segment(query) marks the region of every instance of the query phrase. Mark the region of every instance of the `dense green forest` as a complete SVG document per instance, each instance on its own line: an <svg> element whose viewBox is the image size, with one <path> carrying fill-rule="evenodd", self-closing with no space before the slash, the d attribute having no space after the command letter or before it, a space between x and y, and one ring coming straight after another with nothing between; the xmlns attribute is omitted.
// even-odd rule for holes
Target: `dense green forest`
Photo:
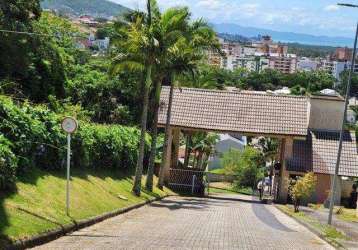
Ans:
<svg viewBox="0 0 358 250"><path fill-rule="evenodd" d="M336 47L327 46L309 45L302 44L296 43L289 43L288 46L289 47L288 52L291 53L299 55L297 56L306 57L319 57L324 58L335 53Z"/></svg>
<svg viewBox="0 0 358 250"><path fill-rule="evenodd" d="M112 2L107 0L43 0L41 3L42 8L47 9L56 10L64 14L69 14L82 15L84 14L91 15L95 17L104 17L108 18L108 17L121 15L130 11L130 9L118 4Z"/></svg>

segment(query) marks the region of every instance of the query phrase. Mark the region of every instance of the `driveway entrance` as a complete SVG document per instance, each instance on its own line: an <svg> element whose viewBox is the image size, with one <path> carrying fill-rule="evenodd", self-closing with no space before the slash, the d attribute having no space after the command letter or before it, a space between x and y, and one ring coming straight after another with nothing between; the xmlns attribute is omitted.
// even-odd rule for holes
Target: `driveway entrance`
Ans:
<svg viewBox="0 0 358 250"><path fill-rule="evenodd" d="M320 239L305 228L277 210L274 206L261 204L249 196L235 195L221 195L210 198L170 197L124 214L61 238L36 249L276 249L333 249L332 247Z"/></svg>

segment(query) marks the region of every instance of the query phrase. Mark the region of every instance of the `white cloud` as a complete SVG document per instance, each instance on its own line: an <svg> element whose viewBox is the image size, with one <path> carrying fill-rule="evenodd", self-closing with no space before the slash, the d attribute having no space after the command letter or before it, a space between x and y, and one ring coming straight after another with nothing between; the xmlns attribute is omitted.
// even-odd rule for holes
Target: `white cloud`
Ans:
<svg viewBox="0 0 358 250"><path fill-rule="evenodd" d="M238 6L238 7L242 13L242 14L250 17L254 16L258 14L260 5L256 3L246 3L248 4L243 4Z"/></svg>
<svg viewBox="0 0 358 250"><path fill-rule="evenodd" d="M325 6L324 10L327 11L338 11L339 10L339 6L332 4L333 5L329 5Z"/></svg>

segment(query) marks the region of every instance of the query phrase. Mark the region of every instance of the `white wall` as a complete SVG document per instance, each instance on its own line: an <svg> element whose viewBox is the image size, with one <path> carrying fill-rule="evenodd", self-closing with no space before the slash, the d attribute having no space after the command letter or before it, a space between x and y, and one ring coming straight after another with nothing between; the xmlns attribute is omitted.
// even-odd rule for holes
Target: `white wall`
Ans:
<svg viewBox="0 0 358 250"><path fill-rule="evenodd" d="M210 170L221 168L223 167L221 163L221 160L222 154L228 151L233 148L234 149L242 150L245 146L245 142L237 139L227 134L222 134L224 135L220 135L220 139L218 143L215 146L215 154L209 159L208 168Z"/></svg>

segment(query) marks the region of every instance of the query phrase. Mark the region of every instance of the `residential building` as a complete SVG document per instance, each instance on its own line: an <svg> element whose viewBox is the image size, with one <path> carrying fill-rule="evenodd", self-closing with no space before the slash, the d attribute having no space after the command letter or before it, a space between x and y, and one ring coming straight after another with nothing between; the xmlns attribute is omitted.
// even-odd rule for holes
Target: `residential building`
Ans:
<svg viewBox="0 0 358 250"><path fill-rule="evenodd" d="M297 70L300 71L314 71L318 69L319 67L320 62L315 59L308 58L306 57L301 57L303 58L299 58L297 64Z"/></svg>
<svg viewBox="0 0 358 250"><path fill-rule="evenodd" d="M349 70L351 66L351 62L349 61L331 61L330 59L326 59L322 61L322 69L328 72L329 73L338 80L340 80L340 76L343 71L348 70ZM355 64L354 68L354 72L357 73L358 71L358 64Z"/></svg>
<svg viewBox="0 0 358 250"><path fill-rule="evenodd" d="M286 74L295 73L297 70L297 59L296 55L292 54L288 54L285 56L281 54L275 53L277 54L270 54L269 59L269 68L274 69Z"/></svg>
<svg viewBox="0 0 358 250"><path fill-rule="evenodd" d="M220 38L218 38L225 56L222 56L215 52L209 50L208 54L209 64L212 65L230 70L234 70L239 67L245 68L250 71L255 71L259 72L265 69L269 68L277 70L283 73L294 73L297 69L297 59L296 55L287 53L288 46L273 42L270 36L263 36L261 40L257 42L253 42L251 45L242 45L236 42L230 42Z"/></svg>
<svg viewBox="0 0 358 250"><path fill-rule="evenodd" d="M241 150L243 150L246 144L245 140L241 140L234 137L229 134L219 134L220 138L216 144L215 143L215 148L214 152L216 152L209 158L208 169L208 170L212 170L216 169L223 168L221 161L221 159L224 153L227 152L232 149Z"/></svg>
<svg viewBox="0 0 358 250"><path fill-rule="evenodd" d="M110 40L109 37L104 38L106 39L95 39L97 40L93 41L93 45L97 46L99 50L104 51L102 50L106 50L108 49L110 44Z"/></svg>
<svg viewBox="0 0 358 250"><path fill-rule="evenodd" d="M269 54L276 54L287 55L288 51L288 47L289 46L278 43L274 43L271 37L267 35L266 36L262 36L260 41L256 42L255 42L251 45L256 48L257 52L260 52L268 55Z"/></svg>
<svg viewBox="0 0 358 250"><path fill-rule="evenodd" d="M334 57L335 60L340 61L351 61L352 57L352 52L353 50L347 47L342 47L344 48L337 48L333 57Z"/></svg>
<svg viewBox="0 0 358 250"><path fill-rule="evenodd" d="M79 17L78 21L81 23L86 25L90 27L96 27L99 23L96 21L95 20L92 16L88 15L83 15Z"/></svg>

